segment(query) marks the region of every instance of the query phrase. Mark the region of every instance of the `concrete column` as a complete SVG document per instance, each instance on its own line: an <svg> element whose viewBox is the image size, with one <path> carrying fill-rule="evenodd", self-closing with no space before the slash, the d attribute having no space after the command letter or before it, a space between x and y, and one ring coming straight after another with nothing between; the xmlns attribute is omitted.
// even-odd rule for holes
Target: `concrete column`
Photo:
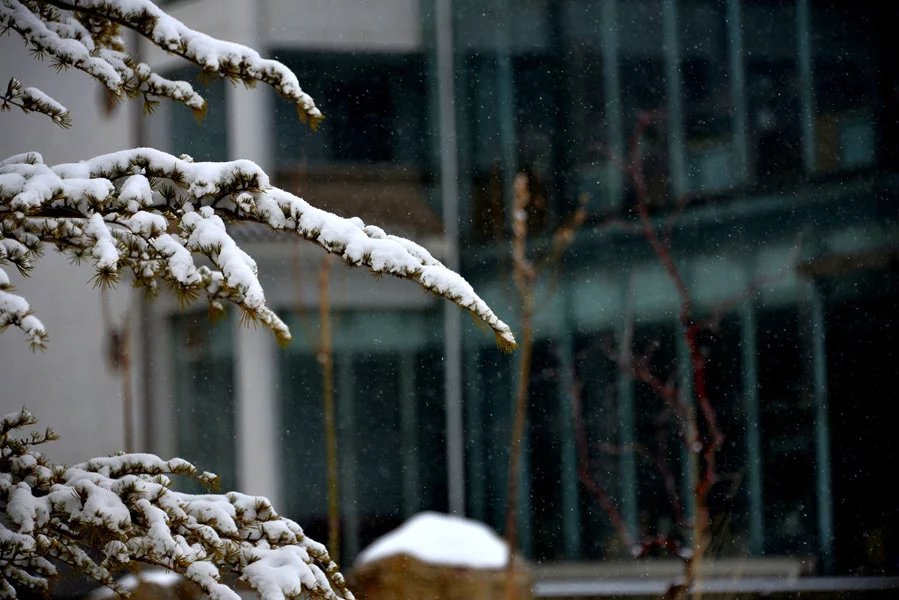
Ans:
<svg viewBox="0 0 899 600"><path fill-rule="evenodd" d="M236 318L233 322L234 332L235 430L237 434L236 469L239 488L245 493L266 496L277 506L281 505L279 476L280 470L280 457L278 453L277 417L280 409L275 387L277 372L274 337L267 329L250 327L240 324Z"/></svg>
<svg viewBox="0 0 899 600"><path fill-rule="evenodd" d="M274 127L273 92L265 85L259 85L254 88L246 88L242 85L229 85L224 86L227 110L227 138L229 159L246 159L254 161L268 173L273 166L273 154L272 131ZM247 0L241 0L233 3L234 19L252 25L246 32L246 38L239 41L259 50L261 54L265 54L260 33L262 16L260 12L266 3Z"/></svg>
<svg viewBox="0 0 899 600"><path fill-rule="evenodd" d="M435 19L437 91L439 134L441 144L440 161L440 176L442 216L447 252L443 259L444 263L453 270L459 270L458 246L459 242L459 193L458 184L459 174L455 114L455 90L454 85L452 8L450 0L435 0ZM461 310L447 301L444 306L444 376L447 446L448 509L451 514L465 515L464 433L463 428L462 401Z"/></svg>

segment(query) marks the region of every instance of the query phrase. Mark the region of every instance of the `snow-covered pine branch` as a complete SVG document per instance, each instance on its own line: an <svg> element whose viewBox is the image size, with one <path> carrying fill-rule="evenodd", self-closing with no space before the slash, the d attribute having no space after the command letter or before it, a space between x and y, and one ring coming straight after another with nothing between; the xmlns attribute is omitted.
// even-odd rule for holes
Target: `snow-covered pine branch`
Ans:
<svg viewBox="0 0 899 600"><path fill-rule="evenodd" d="M240 597L221 578L234 576L248 583L265 600L306 597L334 600L354 600L344 579L323 545L306 537L298 524L277 514L267 499L237 493L196 495L173 491L170 474L194 479L207 486L218 484L215 474L200 472L184 459L164 460L151 454L128 454L96 459L67 468L51 464L34 446L58 438L51 430L18 436L15 432L35 424L37 420L25 410L0 417L0 563L0 598L15 598L20 590L47 591L50 578L56 574L56 563L69 564L96 581L126 595L128 590L120 589L114 578L133 563L151 564L167 568L196 583L210 599L235 600Z"/></svg>
<svg viewBox="0 0 899 600"><path fill-rule="evenodd" d="M153 72L148 65L136 62L126 49L121 35L123 28L135 31L162 49L196 64L205 71L251 86L259 82L266 83L295 105L300 118L315 126L323 117L311 97L302 90L294 73L280 62L263 58L254 50L242 45L217 39L192 29L166 13L149 0L0 0L0 32L13 31L19 34L36 55L49 57L55 66L81 70L101 83L115 98L143 96L151 107L154 97L166 97L186 105L200 117L205 113L206 102L186 81L171 81Z"/></svg>
<svg viewBox="0 0 899 600"><path fill-rule="evenodd" d="M0 95L0 110L7 111L15 106L26 112L38 112L50 117L53 122L64 128L70 127L72 122L70 113L64 106L37 88L31 87L23 87L19 80L11 78L8 83L6 92Z"/></svg>
<svg viewBox="0 0 899 600"><path fill-rule="evenodd" d="M10 263L26 273L46 243L76 258L90 260L96 268L96 283L114 283L123 269L129 271L135 283L154 291L161 280L186 300L205 294L213 310L221 310L223 300L238 304L246 316L269 327L283 343L291 338L287 326L267 305L254 260L239 247L227 231L226 223L251 222L296 234L341 257L348 265L365 267L378 274L388 274L410 280L470 311L492 329L500 347L509 350L516 345L511 331L461 276L447 268L419 245L354 218L346 219L312 206L303 199L270 185L268 177L254 162L240 160L220 163L196 162L185 156L178 158L158 150L139 148L96 157L82 162L47 166L36 152L21 154L0 162L0 265ZM41 324L30 314L27 302L9 292L8 277L0 270L0 326L15 325L23 329L33 345L41 346L47 336ZM212 267L196 265L194 255L208 256Z"/></svg>

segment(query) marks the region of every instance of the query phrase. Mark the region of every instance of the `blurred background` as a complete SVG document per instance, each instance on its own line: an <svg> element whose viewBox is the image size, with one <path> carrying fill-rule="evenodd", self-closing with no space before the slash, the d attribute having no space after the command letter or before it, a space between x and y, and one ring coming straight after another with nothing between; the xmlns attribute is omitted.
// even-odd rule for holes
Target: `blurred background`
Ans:
<svg viewBox="0 0 899 600"><path fill-rule="evenodd" d="M724 438L710 501L713 539L708 557L739 573L875 577L886 587L899 572L899 500L887 491L899 460L897 389L899 98L899 4L869 0L329 0L186 0L161 3L177 18L211 35L249 44L291 67L327 117L315 133L297 120L293 107L263 88L248 90L199 78L197 72L141 43L141 58L170 77L182 77L204 89L210 108L201 124L183 107L164 103L150 116L134 105L108 106L100 88L75 72L57 76L10 37L0 40L3 74L42 88L71 109L76 127L64 133L38 118L3 114L2 155L37 149L48 162L67 161L143 144L202 160L252 159L269 171L275 183L318 206L416 240L462 274L516 332L521 332L521 295L514 283L511 247L515 176L527 177L527 252L539 269L530 289L536 302L518 518L520 547L545 579L628 573L628 551L587 481L601 482L630 532L683 539L694 478L671 411L652 384L661 382L691 402L691 358L683 343L677 285L638 228L640 207L667 237L695 316L708 324L700 339L709 393ZM50 350L35 357L13 331L0 338L4 413L25 405L64 436L49 455L67 464L122 448L181 456L221 475L224 487L268 496L315 539L328 539L323 392L333 384L338 440L342 563L416 512L427 509L464 514L503 531L512 408L520 372L517 355L506 356L458 310L409 284L346 269L312 246L246 226L233 233L257 261L270 303L291 324L295 342L281 350L268 332L240 326L237 314L212 327L202 306L183 308L165 294L151 303L125 286L101 297L86 284L92 272L47 255L29 280L15 282L50 330ZM662 560L641 564L640 573L667 569ZM326 313L333 339L323 342L321 324ZM654 379L641 376L633 365L650 367Z"/></svg>

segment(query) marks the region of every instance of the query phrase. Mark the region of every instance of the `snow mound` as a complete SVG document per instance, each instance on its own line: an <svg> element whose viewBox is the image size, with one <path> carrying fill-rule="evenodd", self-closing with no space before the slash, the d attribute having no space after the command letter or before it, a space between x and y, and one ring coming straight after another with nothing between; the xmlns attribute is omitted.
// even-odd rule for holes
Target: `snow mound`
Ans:
<svg viewBox="0 0 899 600"><path fill-rule="evenodd" d="M482 523L460 517L433 512L422 512L406 521L402 526L378 539L362 552L356 560L356 567L394 555L406 554L429 564L448 566L458 566L479 569L500 569L506 565L508 558L507 544L491 529Z"/></svg>

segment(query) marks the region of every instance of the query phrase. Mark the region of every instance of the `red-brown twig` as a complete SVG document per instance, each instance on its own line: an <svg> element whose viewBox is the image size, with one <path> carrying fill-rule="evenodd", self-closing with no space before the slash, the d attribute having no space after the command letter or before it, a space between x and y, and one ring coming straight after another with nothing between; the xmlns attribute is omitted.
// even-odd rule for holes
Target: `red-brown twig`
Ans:
<svg viewBox="0 0 899 600"><path fill-rule="evenodd" d="M643 173L641 143L648 128L661 123L661 114L657 112L645 112L640 115L629 145L630 160L628 172L634 187L637 214L643 235L657 259L663 266L676 291L679 302L679 319L682 339L686 349L690 367L693 396L698 412L685 402L677 404L679 411L684 417L681 424L682 434L695 477L693 496L692 549L688 552L678 551L685 558L684 581L671 587L669 591L672 597L680 598L689 590L695 580L697 569L707 547L710 520L708 502L709 493L716 480L716 458L724 439L717 420L717 416L708 394L705 357L699 338L702 328L695 318L693 300L680 269L674 258L671 245L671 228L686 205L686 200L679 204L665 224L664 235L660 235L650 216L647 188ZM672 402L674 392L668 384L661 384L647 367L635 373L666 401Z"/></svg>
<svg viewBox="0 0 899 600"><path fill-rule="evenodd" d="M582 388L578 380L574 378L569 394L572 405L572 411L575 428L576 445L578 458L578 476L581 483L596 499L609 518L619 537L626 546L631 549L635 548L634 536L629 530L620 512L605 487L591 474L587 437L582 410L581 392Z"/></svg>

